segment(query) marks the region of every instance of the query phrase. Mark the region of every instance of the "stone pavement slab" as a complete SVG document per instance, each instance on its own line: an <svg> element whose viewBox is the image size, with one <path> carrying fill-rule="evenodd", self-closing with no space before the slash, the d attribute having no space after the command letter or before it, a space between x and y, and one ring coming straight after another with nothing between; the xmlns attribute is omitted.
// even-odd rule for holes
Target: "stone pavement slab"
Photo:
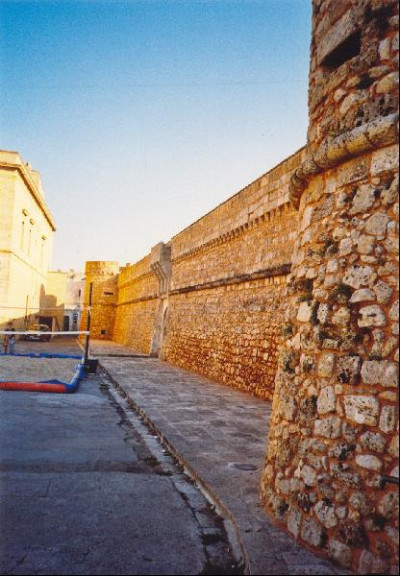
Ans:
<svg viewBox="0 0 400 576"><path fill-rule="evenodd" d="M102 357L100 361L105 373L128 397L133 405L154 428L169 448L173 452L233 523L251 574L349 574L344 570L319 558L299 546L289 537L270 522L260 501L260 484L265 456L267 433L271 409L268 403L245 393L177 368L155 358L112 358Z"/></svg>
<svg viewBox="0 0 400 576"><path fill-rule="evenodd" d="M143 353L139 351L125 346L109 340L96 340L90 340L89 354L91 358L97 358L105 356L114 357L112 356L121 357L148 357L148 355ZM85 344L82 340L82 346Z"/></svg>

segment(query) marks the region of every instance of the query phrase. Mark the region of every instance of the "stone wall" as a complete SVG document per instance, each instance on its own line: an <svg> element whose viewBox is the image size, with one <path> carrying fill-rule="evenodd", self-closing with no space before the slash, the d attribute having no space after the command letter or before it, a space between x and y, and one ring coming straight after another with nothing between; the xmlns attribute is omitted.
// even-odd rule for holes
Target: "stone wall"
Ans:
<svg viewBox="0 0 400 576"><path fill-rule="evenodd" d="M118 279L118 306L116 312L116 319L113 337L116 341L146 354L150 353L153 336L155 315L158 302L158 281L150 266L150 254L133 266L129 265L121 269Z"/></svg>
<svg viewBox="0 0 400 576"><path fill-rule="evenodd" d="M147 256L138 263L122 268L119 273L114 327L111 334L114 339L139 351L158 356L172 363L266 398L272 398L277 362L277 351L282 329L282 290L289 272L296 229L297 212L290 206L289 195L290 176L304 158L304 149L300 151L173 238L167 245L160 244Z"/></svg>
<svg viewBox="0 0 400 576"><path fill-rule="evenodd" d="M294 250L291 275L287 288L288 307L285 314L287 338L280 355L263 489L267 511L300 542L361 574L397 573L398 547L398 322L398 118L395 103L398 97L398 27L397 4L390 1L342 1L315 0L310 85L310 142L306 161L293 174L291 192L293 201L299 208L299 234Z"/></svg>
<svg viewBox="0 0 400 576"><path fill-rule="evenodd" d="M86 279L85 283L84 300L84 309L81 320L81 330L86 330L90 288L92 287L91 327L90 325L91 337L95 339L108 339L112 338L114 328L117 300L118 302L118 280L119 266L118 262L96 261L86 262L85 273Z"/></svg>

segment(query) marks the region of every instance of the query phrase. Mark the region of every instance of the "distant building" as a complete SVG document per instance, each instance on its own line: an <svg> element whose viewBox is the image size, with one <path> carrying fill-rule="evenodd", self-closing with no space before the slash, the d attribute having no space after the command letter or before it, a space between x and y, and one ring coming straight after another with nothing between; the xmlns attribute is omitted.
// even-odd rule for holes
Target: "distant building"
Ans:
<svg viewBox="0 0 400 576"><path fill-rule="evenodd" d="M53 326L55 330L66 331L78 331L82 313L85 278L85 274L71 270L67 272L59 271L49 271L48 278L47 291L44 304L44 308L41 312L42 314L53 318Z"/></svg>
<svg viewBox="0 0 400 576"><path fill-rule="evenodd" d="M51 329L69 331L78 329L82 311L84 276L77 272L50 271L54 233L56 229L53 217L44 199L44 194L39 173L22 160L18 152L0 150L0 331L11 321L16 329L25 329L33 323L47 324Z"/></svg>
<svg viewBox="0 0 400 576"><path fill-rule="evenodd" d="M30 321L30 312L39 310L45 293L49 268L52 254L53 236L56 229L54 220L45 202L39 173L23 162L18 152L0 151L0 321L1 328L9 321L13 320L16 328L24 328Z"/></svg>

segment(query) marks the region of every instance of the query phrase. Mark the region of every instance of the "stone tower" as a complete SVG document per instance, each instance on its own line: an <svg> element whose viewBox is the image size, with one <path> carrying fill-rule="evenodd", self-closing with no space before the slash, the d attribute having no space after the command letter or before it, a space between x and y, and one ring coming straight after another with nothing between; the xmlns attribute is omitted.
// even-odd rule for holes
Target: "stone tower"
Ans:
<svg viewBox="0 0 400 576"><path fill-rule="evenodd" d="M267 459L263 482L263 495L269 514L303 544L359 573L387 574L397 566L398 470L398 151L398 6L393 0L313 0L313 32L311 53L308 148L307 159L293 175L291 183L292 202L299 210L299 229L287 291L287 306L284 330L286 341L280 354Z"/></svg>
<svg viewBox="0 0 400 576"><path fill-rule="evenodd" d="M91 337L95 339L111 339L113 334L116 309L116 305L118 300L118 283L119 263L112 261L91 261L86 262L85 273L84 309L81 322L81 330L86 330L87 320L87 309L89 302L89 293L90 285L92 282L92 303L91 326Z"/></svg>

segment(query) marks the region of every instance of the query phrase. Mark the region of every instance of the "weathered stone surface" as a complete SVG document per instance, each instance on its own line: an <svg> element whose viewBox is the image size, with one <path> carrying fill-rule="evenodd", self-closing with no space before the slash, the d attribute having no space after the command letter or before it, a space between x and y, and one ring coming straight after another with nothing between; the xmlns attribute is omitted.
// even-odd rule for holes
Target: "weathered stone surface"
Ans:
<svg viewBox="0 0 400 576"><path fill-rule="evenodd" d="M374 278L374 272L372 268L368 266L353 265L347 269L343 281L344 283L354 288L355 289L359 289L360 287L370 285Z"/></svg>
<svg viewBox="0 0 400 576"><path fill-rule="evenodd" d="M399 317L399 299L397 299L390 309L390 313L389 315L391 320L396 321L398 321Z"/></svg>
<svg viewBox="0 0 400 576"><path fill-rule="evenodd" d="M352 296L350 300L351 303L355 303L367 301L375 301L376 299L376 295L374 291L370 289L366 288L362 289L360 289L355 291Z"/></svg>
<svg viewBox="0 0 400 576"><path fill-rule="evenodd" d="M333 559L335 560L343 566L350 569L352 562L352 552L350 547L337 540L333 538L329 542L329 551Z"/></svg>
<svg viewBox="0 0 400 576"><path fill-rule="evenodd" d="M395 430L397 417L397 409L395 406L391 406L387 405L382 408L381 414L379 422L379 427L382 432L389 433L393 432Z"/></svg>
<svg viewBox="0 0 400 576"><path fill-rule="evenodd" d="M296 539L298 538L300 531L301 521L302 517L300 511L297 509L291 509L288 515L287 526L288 530L294 537Z"/></svg>
<svg viewBox="0 0 400 576"><path fill-rule="evenodd" d="M365 468L371 470L380 471L382 468L382 462L378 457L371 455L357 455L356 458L356 462L360 467Z"/></svg>
<svg viewBox="0 0 400 576"><path fill-rule="evenodd" d="M399 495L398 491L392 491L383 496L378 506L378 512L385 518L389 518L398 517L399 513Z"/></svg>
<svg viewBox="0 0 400 576"><path fill-rule="evenodd" d="M328 438L338 438L341 434L341 419L338 417L331 416L325 418L321 420L316 420L314 427L314 433L318 436L322 436Z"/></svg>
<svg viewBox="0 0 400 576"><path fill-rule="evenodd" d="M383 453L385 448L386 442L385 438L380 434L367 431L360 438L360 442L362 446L365 450L381 454Z"/></svg>
<svg viewBox="0 0 400 576"><path fill-rule="evenodd" d="M350 214L354 214L363 213L367 212L373 205L375 201L374 186L364 185L360 186L353 200L352 206L350 210Z"/></svg>
<svg viewBox="0 0 400 576"><path fill-rule="evenodd" d="M310 518L306 518L303 522L301 530L301 535L302 539L310 545L318 548L324 545L325 541L325 534L321 526L318 525L315 521Z"/></svg>
<svg viewBox="0 0 400 576"><path fill-rule="evenodd" d="M318 375L321 377L328 377L332 375L333 373L334 368L335 364L335 356L332 354L322 354L319 361L318 368Z"/></svg>
<svg viewBox="0 0 400 576"><path fill-rule="evenodd" d="M360 556L358 567L358 574L388 574L390 569L390 565L388 561L378 557L367 550L363 550Z"/></svg>
<svg viewBox="0 0 400 576"><path fill-rule="evenodd" d="M344 397L344 402L346 417L354 422L361 424L365 424L373 426L377 425L379 412L379 401L375 398L371 396L354 396L350 395Z"/></svg>
<svg viewBox="0 0 400 576"><path fill-rule="evenodd" d="M396 72L392 72L380 80L377 84L376 89L377 93L389 93L394 90L398 86L399 82L399 74Z"/></svg>
<svg viewBox="0 0 400 576"><path fill-rule="evenodd" d="M393 289L390 285L385 282L381 280L376 283L373 289L376 295L378 302L382 304L386 304L390 299L393 293Z"/></svg>
<svg viewBox="0 0 400 576"><path fill-rule="evenodd" d="M298 313L297 316L297 320L300 322L309 322L311 318L312 310L312 309L311 305L307 302L302 302L299 307Z"/></svg>
<svg viewBox="0 0 400 576"><path fill-rule="evenodd" d="M362 361L360 357L356 355L351 356L343 356L339 358L337 362L338 380L343 384L357 384L361 368Z"/></svg>
<svg viewBox="0 0 400 576"><path fill-rule="evenodd" d="M362 380L365 384L374 385L380 385L388 387L398 387L399 381L399 377L398 364L394 362L384 361L367 361L363 363L361 371Z"/></svg>
<svg viewBox="0 0 400 576"><path fill-rule="evenodd" d="M324 527L329 529L335 527L338 523L338 519L336 515L335 510L333 506L329 506L324 502L322 501L317 503L314 507L314 511L317 517L321 523Z"/></svg>
<svg viewBox="0 0 400 576"><path fill-rule="evenodd" d="M378 238L383 238L386 236L388 223L389 223L390 219L386 214L379 212L372 215L367 221L365 227L365 233L373 235Z"/></svg>
<svg viewBox="0 0 400 576"><path fill-rule="evenodd" d="M373 506L371 502L365 494L359 491L352 493L349 500L350 505L356 510L365 516L370 514L373 510Z"/></svg>
<svg viewBox="0 0 400 576"><path fill-rule="evenodd" d="M387 324L386 317L381 307L377 305L372 305L360 309L359 313L360 313L361 318L359 318L358 323L359 327L376 327L384 326Z"/></svg>
<svg viewBox="0 0 400 576"><path fill-rule="evenodd" d="M317 473L315 469L310 466L306 465L302 467L301 472L301 478L303 479L306 486L315 486L317 482Z"/></svg>
<svg viewBox="0 0 400 576"><path fill-rule="evenodd" d="M374 236L366 235L361 235L357 240L356 242L358 251L362 254L371 254L373 250L376 243L376 240Z"/></svg>
<svg viewBox="0 0 400 576"><path fill-rule="evenodd" d="M335 411L336 401L336 396L334 388L331 386L325 387L327 388L322 389L318 397L317 406L317 410L319 414L324 414Z"/></svg>

